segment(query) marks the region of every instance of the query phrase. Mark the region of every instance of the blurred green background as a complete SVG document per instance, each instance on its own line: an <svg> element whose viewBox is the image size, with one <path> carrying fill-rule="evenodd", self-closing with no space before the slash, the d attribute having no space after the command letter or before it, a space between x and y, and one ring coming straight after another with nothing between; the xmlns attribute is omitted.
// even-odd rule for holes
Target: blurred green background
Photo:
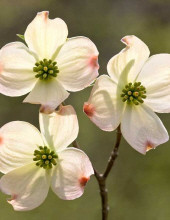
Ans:
<svg viewBox="0 0 170 220"><path fill-rule="evenodd" d="M124 1L118 0L86 0L82 1L78 0L31 0L27 1L23 0L0 0L0 46L10 42L18 40L16 36L17 33L23 34L27 26L35 16L38 11L46 10L50 10L50 18L60 17L67 23L69 30L69 37L81 35L86 36L93 40L99 49L100 55L99 59L100 67L100 74L105 74L107 62L112 56L120 51L124 46L120 43L120 39L125 35L134 34L143 40L150 48L151 54L160 53L170 53L170 1L156 0L128 0ZM148 153L144 157L134 150L123 140L121 144L119 156L107 182L109 193L110 210L109 217L110 220L170 220L170 144L169 142ZM99 192L95 178L92 177L86 188L84 195L79 199L72 201L61 201L54 193L50 192L45 202L38 208L29 212L14 212L12 208L6 201L7 196L0 193L0 220L44 220L48 219L65 220L101 220L101 212ZM91 88L88 88L83 91L76 93L72 93L66 103L74 106L78 114L80 129L78 140L84 151L88 154L96 168L101 171L104 169L115 140L115 132L106 133L100 130L94 125L90 121L82 112L83 103L88 99ZM24 97L16 98L11 98L0 95L0 127L11 120L24 120L38 126L38 106L26 104L21 104ZM159 115L170 133L170 114Z"/></svg>

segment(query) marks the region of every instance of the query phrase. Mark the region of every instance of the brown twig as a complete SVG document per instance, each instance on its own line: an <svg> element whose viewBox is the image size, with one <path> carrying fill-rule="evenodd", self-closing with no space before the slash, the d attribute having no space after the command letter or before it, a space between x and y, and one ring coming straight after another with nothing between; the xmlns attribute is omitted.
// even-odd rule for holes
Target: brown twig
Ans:
<svg viewBox="0 0 170 220"><path fill-rule="evenodd" d="M116 142L114 147L112 151L105 170L103 174L100 174L94 167L95 176L97 180L99 186L101 198L102 208L102 220L107 220L108 218L109 207L108 202L108 192L106 186L106 180L111 170L118 155L118 152L122 135L120 129L120 124L117 129L117 133ZM80 149L80 147L77 141L76 140L72 143L73 145L73 146Z"/></svg>
<svg viewBox="0 0 170 220"><path fill-rule="evenodd" d="M106 187L106 180L111 170L118 155L118 150L119 148L122 135L120 129L120 124L119 127L117 129L117 133L116 142L114 147L112 151L105 170L103 174L99 174L95 169L95 176L98 182L100 191L102 206L102 220L107 220L108 218L109 207L108 202L108 191Z"/></svg>
<svg viewBox="0 0 170 220"><path fill-rule="evenodd" d="M107 166L103 175L104 178L106 179L111 170L118 155L118 151L120 144L121 138L122 136L120 128L120 124L119 126L116 131L117 131L116 143L115 144L113 151L112 151L109 159L108 162Z"/></svg>
<svg viewBox="0 0 170 220"><path fill-rule="evenodd" d="M103 174L99 174L95 169L95 176L97 180L99 186L101 198L102 208L102 220L107 220L108 216L109 207L108 202L108 191L106 187L106 180L103 176Z"/></svg>

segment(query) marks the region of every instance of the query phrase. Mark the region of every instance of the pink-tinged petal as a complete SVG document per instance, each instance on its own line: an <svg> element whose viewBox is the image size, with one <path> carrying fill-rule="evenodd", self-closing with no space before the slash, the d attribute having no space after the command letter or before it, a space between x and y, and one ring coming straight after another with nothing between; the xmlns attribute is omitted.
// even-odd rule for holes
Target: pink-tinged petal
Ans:
<svg viewBox="0 0 170 220"><path fill-rule="evenodd" d="M24 102L26 102L34 104L40 104L48 108L51 112L55 110L67 97L68 99L69 94L58 81L54 79L54 80L45 81L41 80L38 80L38 81L33 89L30 93L25 99Z"/></svg>
<svg viewBox="0 0 170 220"><path fill-rule="evenodd" d="M150 150L155 149L155 148L154 144L149 141L147 141L146 144L146 152L148 152Z"/></svg>
<svg viewBox="0 0 170 220"><path fill-rule="evenodd" d="M35 163L32 163L16 169L4 175L0 180L0 190L6 194L11 195L11 197L8 201L13 207L15 211L26 211L31 210L37 207L42 204L46 197L48 193L50 176L48 174L45 169L36 166Z"/></svg>
<svg viewBox="0 0 170 220"><path fill-rule="evenodd" d="M1 147L4 143L4 139L1 135L0 137L0 145Z"/></svg>
<svg viewBox="0 0 170 220"><path fill-rule="evenodd" d="M125 48L118 54L111 58L109 62L108 61L107 69L110 76L115 82L123 86L128 82L134 82L134 81L142 68L142 67L148 58L150 53L148 48L145 43L135 36L131 35L133 36L128 36L124 37L121 41L125 44L126 44L126 48Z"/></svg>
<svg viewBox="0 0 170 220"><path fill-rule="evenodd" d="M106 75L102 75L97 79L93 88L89 99L84 105L83 110L93 123L94 123L101 129L107 131L112 131L117 128L120 123L122 113L124 108L124 104L121 100L119 92L119 88L118 88L116 83L113 82L111 78Z"/></svg>
<svg viewBox="0 0 170 220"><path fill-rule="evenodd" d="M95 108L93 104L85 103L84 102L83 110L86 114L88 117L93 117L95 113Z"/></svg>
<svg viewBox="0 0 170 220"><path fill-rule="evenodd" d="M80 185L83 187L85 187L87 183L90 179L89 177L82 176L79 180Z"/></svg>
<svg viewBox="0 0 170 220"><path fill-rule="evenodd" d="M78 91L83 89L91 84L95 79L98 75L98 71L99 67L98 62L98 51L95 45L90 39L83 37L76 37L74 38L70 38L64 45L61 49L57 57L56 56L56 61L58 64L59 71L60 71L57 77L57 78L62 84L66 90L73 91Z"/></svg>
<svg viewBox="0 0 170 220"><path fill-rule="evenodd" d="M4 66L1 60L0 67L0 74L1 74L4 68Z"/></svg>
<svg viewBox="0 0 170 220"><path fill-rule="evenodd" d="M23 43L19 42L14 42L4 46L0 51L0 93L1 93L8 96L20 96L25 94L31 91L35 84L37 79L35 77L33 70L36 60L36 55L29 51L28 49Z"/></svg>
<svg viewBox="0 0 170 220"><path fill-rule="evenodd" d="M71 200L75 199L79 197L83 194L85 185L90 178L90 176L94 173L91 162L85 153L78 149L73 148L69 148L62 151L58 154L59 158L58 164L53 172L51 186L53 191L62 199L67 200Z"/></svg>
<svg viewBox="0 0 170 220"><path fill-rule="evenodd" d="M161 113L166 113L170 112L170 54L159 54L151 56L144 66L137 79L137 81L143 82L142 83L142 85L146 87L146 92L147 97L145 100L145 102L153 111Z"/></svg>
<svg viewBox="0 0 170 220"><path fill-rule="evenodd" d="M60 106L59 111L54 112L51 114L44 114L40 113L39 116L40 126L41 132L45 138L49 146L56 150L57 151L61 151L61 150L66 148L67 147L77 138L79 129L78 121L76 113L73 107L68 105L69 106Z"/></svg>
<svg viewBox="0 0 170 220"><path fill-rule="evenodd" d="M143 154L145 154L148 150L156 148L159 145L164 143L168 141L169 137L167 132L163 124L157 115L149 108L144 104L139 105L141 106L127 105L124 113L122 117L121 128L122 133L127 142L131 145L134 149Z"/></svg>
<svg viewBox="0 0 170 220"><path fill-rule="evenodd" d="M92 68L96 68L99 69L98 58L98 56L92 56L89 60L89 64L90 64Z"/></svg>
<svg viewBox="0 0 170 220"><path fill-rule="evenodd" d="M40 110L38 110L42 113L46 114L50 114L54 112L54 108L49 107L51 106L45 105L41 105Z"/></svg>
<svg viewBox="0 0 170 220"><path fill-rule="evenodd" d="M37 128L30 124L26 122L18 121L14 121L4 125L0 130L0 172L5 173L6 173L14 169L29 163L33 163L33 157L34 151L38 146L42 146L43 144L43 140L40 133Z"/></svg>
<svg viewBox="0 0 170 220"><path fill-rule="evenodd" d="M65 42L67 38L68 32L67 26L63 20L59 18L51 19L48 18L49 13L47 11L43 11L43 12L38 13L36 17L34 19L28 26L25 33L25 40L31 50L37 53L39 57L39 59L51 59L53 56L57 51Z"/></svg>

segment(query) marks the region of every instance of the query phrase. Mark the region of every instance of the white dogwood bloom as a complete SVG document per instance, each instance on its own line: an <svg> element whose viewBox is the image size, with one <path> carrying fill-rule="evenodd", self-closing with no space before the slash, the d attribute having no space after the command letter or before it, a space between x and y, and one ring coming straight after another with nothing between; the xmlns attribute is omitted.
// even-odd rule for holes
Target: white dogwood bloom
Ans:
<svg viewBox="0 0 170 220"><path fill-rule="evenodd" d="M81 90L90 85L98 75L98 50L92 41L85 37L79 37L67 38L68 34L67 26L63 20L59 18L53 19L52 20L48 18L48 12L44 11L37 14L33 21L29 24L25 32L24 36L27 46L20 42L13 42L6 45L0 50L0 93L9 96L20 96L29 93L29 95L25 98L24 102L44 105L42 107L54 109L70 95L66 90L73 92Z"/></svg>
<svg viewBox="0 0 170 220"><path fill-rule="evenodd" d="M65 106L60 108L60 110L51 114L46 114L40 113L39 117L41 134L33 125L26 122L16 121L8 123L0 129L0 171L5 174L0 180L0 190L6 194L11 195L11 197L8 201L13 207L17 211L31 210L39 206L45 199L51 186L52 189L61 199L70 200L80 197L83 193L86 184L90 177L94 172L90 161L86 154L81 150L71 147L67 148L76 138L78 134L78 122L76 114L72 106Z"/></svg>
<svg viewBox="0 0 170 220"><path fill-rule="evenodd" d="M84 105L84 111L93 122L101 129L107 131L115 130L121 123L121 130L124 137L131 146L139 152L143 154L150 149L152 149L165 142L169 139L167 131L159 118L154 112L163 113L170 112L170 54L160 54L154 55L149 58L150 53L148 47L138 38L134 36L127 36L122 39L122 42L126 44L126 48L121 51L121 52L110 59L107 68L109 76L103 75L98 78L92 90L89 100Z"/></svg>

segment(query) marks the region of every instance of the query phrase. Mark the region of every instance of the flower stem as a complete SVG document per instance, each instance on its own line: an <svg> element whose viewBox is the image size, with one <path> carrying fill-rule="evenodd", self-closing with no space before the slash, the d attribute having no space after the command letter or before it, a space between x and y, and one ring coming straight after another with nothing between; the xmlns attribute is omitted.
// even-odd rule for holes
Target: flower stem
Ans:
<svg viewBox="0 0 170 220"><path fill-rule="evenodd" d="M121 125L119 125L116 131L117 133L116 142L112 152L111 153L110 158L109 158L107 166L103 175L104 178L106 179L112 168L116 159L118 156L118 152L119 148L122 135L121 133L120 126Z"/></svg>
<svg viewBox="0 0 170 220"><path fill-rule="evenodd" d="M95 169L95 176L98 182L100 191L102 206L102 220L107 220L108 218L109 207L108 202L108 191L106 187L106 180L111 170L118 155L118 150L119 148L122 135L120 129L120 124L116 130L117 132L116 142L114 147L112 151L105 170L103 174L99 174Z"/></svg>
<svg viewBox="0 0 170 220"><path fill-rule="evenodd" d="M108 191L106 187L106 180L111 170L114 165L114 163L118 155L118 152L122 135L121 133L120 126L121 125L119 125L116 131L117 131L116 142L114 147L109 158L106 168L103 174L100 174L94 167L95 176L97 180L99 186L101 198L102 208L102 220L107 220L108 218L109 207L108 202ZM80 150L80 147L77 141L76 140L72 143L75 148L79 148Z"/></svg>
<svg viewBox="0 0 170 220"><path fill-rule="evenodd" d="M104 174L99 174L95 169L95 176L97 180L99 186L101 199L102 211L102 220L107 220L108 218L109 207L108 202L108 191L106 187L106 180L103 175Z"/></svg>

